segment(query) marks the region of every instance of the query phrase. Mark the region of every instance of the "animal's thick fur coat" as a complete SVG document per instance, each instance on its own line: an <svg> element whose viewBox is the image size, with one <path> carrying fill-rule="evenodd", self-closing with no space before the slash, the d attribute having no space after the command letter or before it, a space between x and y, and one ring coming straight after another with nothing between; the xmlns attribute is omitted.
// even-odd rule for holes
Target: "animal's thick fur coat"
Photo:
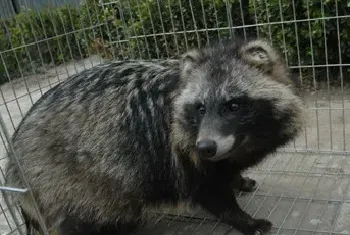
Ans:
<svg viewBox="0 0 350 235"><path fill-rule="evenodd" d="M167 206L177 206L185 202L199 206L245 234L265 233L271 229L271 222L261 219L254 219L240 208L233 194L232 186L247 191L252 189L255 181L241 177L241 171L258 163L268 155L295 138L301 129L303 121L303 103L296 93L286 66L279 53L263 40L241 41L237 40L187 52L179 60L135 61L121 61L106 63L80 73L51 89L35 104L22 121L13 136L13 143L39 206L49 228L58 231L61 235L74 234L111 234L127 226L140 223L149 216L149 209ZM26 195L19 195L20 204L28 224L36 225L36 217L31 203ZM21 186L20 178L13 162L8 164L7 185Z"/></svg>

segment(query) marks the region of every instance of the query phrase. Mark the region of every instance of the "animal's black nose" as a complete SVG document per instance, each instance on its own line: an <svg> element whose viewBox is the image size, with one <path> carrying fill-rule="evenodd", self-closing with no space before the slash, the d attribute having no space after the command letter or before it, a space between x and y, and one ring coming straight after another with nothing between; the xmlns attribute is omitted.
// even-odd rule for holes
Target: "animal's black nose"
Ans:
<svg viewBox="0 0 350 235"><path fill-rule="evenodd" d="M217 145L215 141L211 140L201 140L196 142L196 147L199 153L200 157L206 158L210 158L214 156L216 153L217 149Z"/></svg>

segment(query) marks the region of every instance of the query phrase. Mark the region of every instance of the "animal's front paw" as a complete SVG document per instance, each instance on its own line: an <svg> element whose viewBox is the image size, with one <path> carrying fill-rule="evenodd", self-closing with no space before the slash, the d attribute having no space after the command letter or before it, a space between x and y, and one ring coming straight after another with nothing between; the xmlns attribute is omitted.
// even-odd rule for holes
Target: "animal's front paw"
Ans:
<svg viewBox="0 0 350 235"><path fill-rule="evenodd" d="M256 181L247 177L244 177L242 181L240 190L246 192L251 192L255 191L257 183Z"/></svg>
<svg viewBox="0 0 350 235"><path fill-rule="evenodd" d="M272 223L270 221L262 219L258 219L254 221L254 233L248 235L264 235L269 233L272 227ZM244 234L247 235L249 234Z"/></svg>

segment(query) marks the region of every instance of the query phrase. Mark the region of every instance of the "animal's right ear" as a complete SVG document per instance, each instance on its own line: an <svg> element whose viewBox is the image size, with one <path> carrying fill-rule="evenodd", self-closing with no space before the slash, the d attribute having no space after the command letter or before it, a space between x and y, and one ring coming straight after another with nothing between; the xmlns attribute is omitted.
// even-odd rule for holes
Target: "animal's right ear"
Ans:
<svg viewBox="0 0 350 235"><path fill-rule="evenodd" d="M197 50L192 50L182 55L180 59L180 68L183 73L187 73L191 72L194 68L196 68L199 63L200 57L200 52Z"/></svg>

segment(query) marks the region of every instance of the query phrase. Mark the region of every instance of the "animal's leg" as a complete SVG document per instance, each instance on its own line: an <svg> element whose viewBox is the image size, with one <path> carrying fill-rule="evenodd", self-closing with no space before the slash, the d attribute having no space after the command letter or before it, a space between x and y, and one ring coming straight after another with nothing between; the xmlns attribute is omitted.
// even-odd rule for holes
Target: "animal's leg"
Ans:
<svg viewBox="0 0 350 235"><path fill-rule="evenodd" d="M256 181L248 177L244 177L240 174L242 173L236 173L234 176L232 183L232 187L238 190L245 192L251 192L255 191L257 183Z"/></svg>
<svg viewBox="0 0 350 235"><path fill-rule="evenodd" d="M195 199L200 205L210 213L219 218L221 218L222 222L232 225L236 229L241 232L245 235L261 235L269 232L272 226L271 222L267 220L261 219L255 219L241 209L232 193L230 186L225 187L221 186L203 186L198 192Z"/></svg>

